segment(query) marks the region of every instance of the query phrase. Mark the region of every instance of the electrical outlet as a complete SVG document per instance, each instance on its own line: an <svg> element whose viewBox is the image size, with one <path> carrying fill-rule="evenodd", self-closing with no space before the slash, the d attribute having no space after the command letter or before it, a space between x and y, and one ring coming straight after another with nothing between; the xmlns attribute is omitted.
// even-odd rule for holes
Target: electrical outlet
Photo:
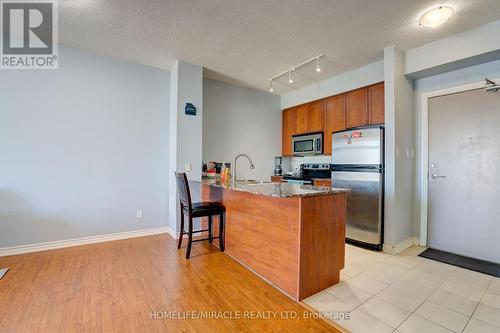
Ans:
<svg viewBox="0 0 500 333"><path fill-rule="evenodd" d="M137 210L136 215L137 219L142 219L143 215L143 210Z"/></svg>

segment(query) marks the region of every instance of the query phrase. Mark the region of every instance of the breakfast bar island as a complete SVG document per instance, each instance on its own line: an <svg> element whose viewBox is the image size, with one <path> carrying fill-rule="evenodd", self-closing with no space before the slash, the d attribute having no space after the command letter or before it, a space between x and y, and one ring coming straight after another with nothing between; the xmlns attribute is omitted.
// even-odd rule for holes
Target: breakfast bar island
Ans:
<svg viewBox="0 0 500 333"><path fill-rule="evenodd" d="M265 183L244 181L231 183L222 183L216 180L202 179L202 201L218 202L226 207L225 236L225 249L226 253L265 279L286 294L296 300L304 299L339 282L340 271L344 266L344 254L346 207L346 190L327 187L316 187L305 185L281 183Z"/></svg>

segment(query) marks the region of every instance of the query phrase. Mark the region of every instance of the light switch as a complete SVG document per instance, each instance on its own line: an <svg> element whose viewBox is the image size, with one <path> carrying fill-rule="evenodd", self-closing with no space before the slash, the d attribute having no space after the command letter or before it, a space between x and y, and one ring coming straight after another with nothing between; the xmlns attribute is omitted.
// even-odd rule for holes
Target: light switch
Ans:
<svg viewBox="0 0 500 333"><path fill-rule="evenodd" d="M190 172L191 170L191 163L185 163L185 170L186 172Z"/></svg>

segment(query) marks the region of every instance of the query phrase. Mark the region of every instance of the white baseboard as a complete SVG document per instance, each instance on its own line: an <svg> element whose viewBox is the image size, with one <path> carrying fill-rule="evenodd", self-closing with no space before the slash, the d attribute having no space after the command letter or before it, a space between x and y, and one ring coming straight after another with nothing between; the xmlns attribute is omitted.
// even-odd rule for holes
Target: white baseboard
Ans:
<svg viewBox="0 0 500 333"><path fill-rule="evenodd" d="M383 252L385 252L391 254L397 254L412 246L413 245L420 245L419 238L414 236L412 236L404 241L393 246L383 244Z"/></svg>
<svg viewBox="0 0 500 333"><path fill-rule="evenodd" d="M81 238L32 244L1 248L0 249L0 257L35 252L50 250L82 245L105 242L109 241L125 239L167 233L171 235L174 239L179 238L170 227L157 227L159 228L154 228L131 231L109 234L86 237Z"/></svg>

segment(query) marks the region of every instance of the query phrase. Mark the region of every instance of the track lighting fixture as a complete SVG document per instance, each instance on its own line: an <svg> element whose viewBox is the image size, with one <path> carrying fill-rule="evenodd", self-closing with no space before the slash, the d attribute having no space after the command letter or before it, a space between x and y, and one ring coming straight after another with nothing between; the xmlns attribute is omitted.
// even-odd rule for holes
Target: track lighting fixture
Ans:
<svg viewBox="0 0 500 333"><path fill-rule="evenodd" d="M274 91L273 85L273 81L276 80L280 83L284 81L278 80L279 78L284 79L288 75L288 84L291 85L294 83L292 72L297 71L297 75L302 76L312 81L318 82L314 78L307 76L306 73L301 73L300 70L304 70L308 67L310 71L310 66L306 65L312 65L314 61L316 64L315 71L318 73L322 71L320 64L320 59L325 56L321 54L304 62L298 65L290 67L289 69L269 79L269 91L272 92ZM299 84L300 86L300 81Z"/></svg>

